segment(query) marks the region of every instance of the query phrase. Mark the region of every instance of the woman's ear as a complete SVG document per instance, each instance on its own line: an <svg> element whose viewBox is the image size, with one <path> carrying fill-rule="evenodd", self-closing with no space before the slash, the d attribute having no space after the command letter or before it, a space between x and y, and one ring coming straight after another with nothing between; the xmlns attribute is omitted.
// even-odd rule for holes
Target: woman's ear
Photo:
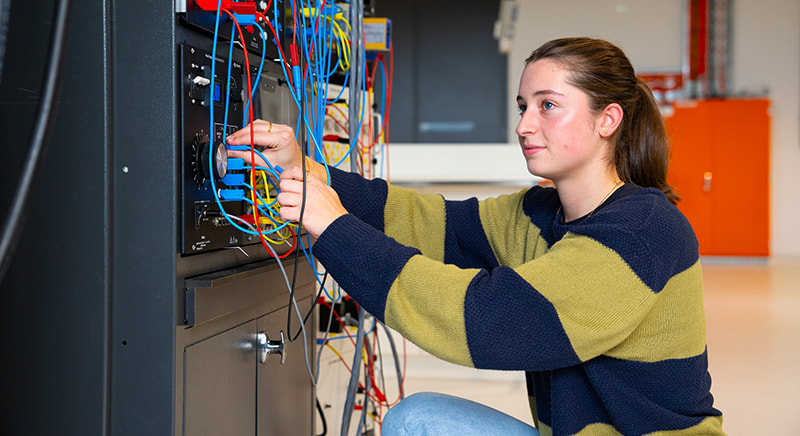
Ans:
<svg viewBox="0 0 800 436"><path fill-rule="evenodd" d="M599 119L599 133L602 138L607 138L614 134L614 133L621 124L623 116L623 111L620 105L616 103L611 103L603 110Z"/></svg>

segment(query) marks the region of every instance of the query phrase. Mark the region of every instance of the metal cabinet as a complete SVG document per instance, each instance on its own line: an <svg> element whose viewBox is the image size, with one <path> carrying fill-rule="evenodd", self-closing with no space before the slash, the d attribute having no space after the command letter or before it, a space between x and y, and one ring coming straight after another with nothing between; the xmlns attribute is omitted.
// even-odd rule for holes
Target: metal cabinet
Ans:
<svg viewBox="0 0 800 436"><path fill-rule="evenodd" d="M275 435L314 435L314 414L315 396L310 380L308 369L312 367L316 355L313 351L316 331L309 328L310 323L306 326L307 338L311 343L304 348L309 351L307 368L303 344L302 335L290 343L289 332L284 333L284 352L283 356L271 355L258 365L256 401L258 408L256 423L256 434L260 436ZM259 334L266 332L281 332L286 326L288 308L260 318L257 321ZM299 303L300 309L310 307L310 299ZM280 341L280 338L269 333L269 341ZM295 335L299 327L297 322L292 323Z"/></svg>
<svg viewBox="0 0 800 436"><path fill-rule="evenodd" d="M712 256L746 256L763 257L769 255L769 212L770 100L757 98L741 99L693 100L675 102L664 119L672 144L672 156L667 180L682 198L678 206L692 224L700 244L700 254Z"/></svg>
<svg viewBox="0 0 800 436"><path fill-rule="evenodd" d="M256 321L251 321L198 343L187 347L184 353L185 378L184 397L185 434L196 436L213 435L250 436L254 434L256 407L256 354L253 349Z"/></svg>
<svg viewBox="0 0 800 436"><path fill-rule="evenodd" d="M176 411L176 416L181 416L174 433L192 436L217 435L314 435L314 388L310 378L314 367L315 329L316 321L313 314L305 324L305 340L297 315L305 316L312 306L315 287L307 263L301 266L294 295L297 306L290 304L286 286L277 265L269 263L248 268L239 268L187 279L186 298L187 326L179 331L178 338L184 345L179 359L181 370L177 374L182 410ZM291 312L291 326L287 321Z"/></svg>

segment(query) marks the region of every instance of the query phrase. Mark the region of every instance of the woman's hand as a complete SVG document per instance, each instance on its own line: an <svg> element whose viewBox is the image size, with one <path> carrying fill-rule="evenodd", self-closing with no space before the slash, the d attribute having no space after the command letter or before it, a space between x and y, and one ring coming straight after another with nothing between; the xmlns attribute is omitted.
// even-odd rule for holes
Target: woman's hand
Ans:
<svg viewBox="0 0 800 436"><path fill-rule="evenodd" d="M303 212L303 218L302 225L313 237L319 237L331 223L341 216L349 213L342 205L336 192L322 180L312 173L306 177L305 188L305 201L303 205L303 172L300 167L296 166L283 171L280 177L280 192L276 198L281 205L280 216L284 221L298 222L300 218L301 208Z"/></svg>
<svg viewBox="0 0 800 436"><path fill-rule="evenodd" d="M262 153L273 167L277 165L284 169L302 165L303 154L295 138L295 132L291 127L262 120L257 120L252 123L253 133L253 143L258 146L265 147ZM226 145L251 145L251 129L249 125L226 137ZM228 150L228 157L241 158L248 163L257 166L267 167L268 165L257 154L253 163L250 151Z"/></svg>

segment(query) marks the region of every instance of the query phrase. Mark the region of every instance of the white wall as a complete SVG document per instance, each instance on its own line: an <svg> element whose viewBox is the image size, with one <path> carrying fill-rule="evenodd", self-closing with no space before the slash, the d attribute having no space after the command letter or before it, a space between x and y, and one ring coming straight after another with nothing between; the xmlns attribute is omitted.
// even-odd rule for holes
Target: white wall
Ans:
<svg viewBox="0 0 800 436"><path fill-rule="evenodd" d="M771 156L771 249L774 256L800 256L800 3L796 0L764 0L760 1L734 1L735 6L733 26L734 44L733 75L734 89L746 90L761 87L767 87L772 103Z"/></svg>
<svg viewBox="0 0 800 436"><path fill-rule="evenodd" d="M518 0L519 10L514 46L508 57L509 143L460 145L404 144L390 146L391 179L396 182L488 182L512 184L530 183L533 179L527 172L513 132L518 118L514 102L524 59L543 42L556 37L582 35L605 38L622 46L639 72L680 71L682 64L685 20L682 11L685 1L641 0L564 0L556 3L536 0ZM796 0L733 1L733 56L731 93L738 93L768 90L772 103L771 164L771 251L775 257L800 256L800 3Z"/></svg>

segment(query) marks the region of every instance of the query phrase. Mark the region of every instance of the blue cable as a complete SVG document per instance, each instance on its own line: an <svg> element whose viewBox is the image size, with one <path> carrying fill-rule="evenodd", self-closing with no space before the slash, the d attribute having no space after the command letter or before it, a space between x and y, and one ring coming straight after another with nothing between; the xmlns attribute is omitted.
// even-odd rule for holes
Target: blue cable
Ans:
<svg viewBox="0 0 800 436"><path fill-rule="evenodd" d="M298 93L296 93L294 87L289 87L291 94L301 116L298 119L298 128L301 120L305 121L305 125L308 126L308 119L304 110L300 104L300 98ZM282 55L279 49L279 62L285 77L291 77L288 73L285 64L286 64L285 60ZM317 140L316 136L311 133L310 135L312 140L315 145L317 145L316 150L323 151L318 147L319 142ZM278 26L277 19L273 24L274 26ZM277 12L273 15L277 18ZM299 132L299 128L294 131ZM329 175L327 179L330 179ZM277 40L275 43L278 44Z"/></svg>
<svg viewBox="0 0 800 436"><path fill-rule="evenodd" d="M277 203L277 200L275 199L268 203L267 202L256 190L256 195L262 204L258 206L261 209L268 209L270 208ZM245 183L242 185L251 190L253 190L252 186L247 183ZM247 199L247 201L251 204L253 204L251 199ZM279 224L273 220L273 222L277 225Z"/></svg>
<svg viewBox="0 0 800 436"><path fill-rule="evenodd" d="M386 114L385 109L387 100L386 91L386 72L385 65L379 56L378 61L381 68L381 106L380 113L382 117L382 121L383 125L381 130L385 132L385 125L386 121L385 114ZM385 156L385 141L381 141L381 156ZM380 172L379 177L382 178L384 177L383 171L385 166L382 164L380 168Z"/></svg>
<svg viewBox="0 0 800 436"><path fill-rule="evenodd" d="M255 235L261 234L256 226L253 230L246 229L238 225L235 221L241 221L240 217L234 217L227 213L222 204L216 188L216 184L213 175L210 179L215 200L221 212L228 222L238 230L246 234ZM219 32L219 24L221 20L221 0L218 0L215 28L214 32L212 50L212 66L211 71L212 87L216 76L216 61L217 44ZM232 51L235 34L235 26L233 26L231 32L231 40L228 61L228 75L226 83L227 88L226 93L230 88L230 80L231 76L230 72L232 63ZM209 129L211 138L215 138L214 121L214 104L213 99L210 105L210 122ZM210 148L209 155L209 168L210 174L213 174L213 147ZM227 128L227 118L230 98L226 98L225 113L223 128Z"/></svg>
<svg viewBox="0 0 800 436"><path fill-rule="evenodd" d="M306 248L302 238L298 236L300 243L301 248L303 252L310 264L315 264L311 261L314 259L313 252L313 247L310 242L310 236L307 234L306 236L309 241L309 246L310 247ZM323 284L320 279L324 274L319 272L315 270L315 273L317 277L317 282L324 288ZM327 296L327 291L326 294Z"/></svg>
<svg viewBox="0 0 800 436"><path fill-rule="evenodd" d="M351 337L346 334L336 336L327 338L325 340L321 339L316 340L318 345L323 345L328 342L335 340L348 339ZM363 334L366 336L370 334L375 330L377 322L373 316L373 323L370 329Z"/></svg>
<svg viewBox="0 0 800 436"><path fill-rule="evenodd" d="M235 26L232 26L230 40L228 56L228 64L226 84L226 93L230 91L231 72L232 68L233 60L233 51L235 32ZM227 133L229 106L230 98L226 94L225 102L225 106L223 124L223 138ZM244 44L244 41L241 42Z"/></svg>
<svg viewBox="0 0 800 436"><path fill-rule="evenodd" d="M305 114L308 113L304 111L304 115L306 122L306 130L315 145L315 150L321 152L314 155L320 156L322 151L318 139L323 134L324 122L324 106L319 101L319 96L324 94L327 89L327 81L325 76L320 74L322 67L321 63L325 60L325 56L316 56L316 59L311 59L308 45L305 38L301 38L300 48L309 68L310 72L307 76L307 81L303 81L304 89L309 81L315 92L311 94L317 96L317 99L309 102L310 111L313 115L310 121ZM327 24L327 19L326 24L322 26L322 32L317 32L313 29L309 29L314 35L318 53L326 53L328 50L324 35L332 32L326 32ZM312 9L317 13L309 14L311 19L315 17L317 24L323 15L319 12L319 1L316 8ZM305 34L309 33L305 26L305 19L299 21L299 34ZM302 0L300 0L300 10L303 11L304 7ZM312 78L317 78L314 82Z"/></svg>
<svg viewBox="0 0 800 436"><path fill-rule="evenodd" d="M265 216L271 220L277 227L271 230L267 231L261 231L261 234L270 234L275 233L283 229L289 225L289 222L277 223L273 218L269 216L269 211L265 210L263 206L256 206L259 210L263 210L264 212L263 216ZM251 206L255 206L251 199L244 197L243 201L251 205Z"/></svg>
<svg viewBox="0 0 800 436"><path fill-rule="evenodd" d="M210 109L210 119L209 134L212 145L215 139L214 122L214 112L213 89L215 85L215 80L217 43L219 32L219 26L221 15L221 6L222 0L218 1L212 47L211 66L211 87L212 97L209 105ZM224 208L219 197L213 175L214 174L213 167L214 160L213 151L214 147L210 147L209 154L209 174L213 174L210 178L211 185L214 198L219 208L226 220L239 230L247 234L254 235L258 233L243 228L234 222L234 221Z"/></svg>
<svg viewBox="0 0 800 436"><path fill-rule="evenodd" d="M328 27L333 22L327 19L322 20L323 12L320 8L321 4L318 0L316 10L316 28L319 28L320 21L324 21L321 32L316 32L316 43L319 51L323 56L317 56L317 63L315 71L321 84L316 102L317 106L317 124L318 136L322 137L324 133L324 120L326 109L327 94L329 81L331 74L324 72L325 65L330 63L332 47L328 42L333 39L332 25Z"/></svg>
<svg viewBox="0 0 800 436"><path fill-rule="evenodd" d="M366 103L361 104L358 126L354 135L351 136L350 146L348 149L348 153L338 162L331 166L338 167L352 154L352 149L358 142L359 137L361 133L361 129L363 125L363 120L365 111ZM366 80L363 80L362 83L361 90L363 94L366 94ZM363 65L365 69L366 61L366 56L364 50L364 63ZM350 68L353 68L352 64ZM351 101L350 104L354 104Z"/></svg>
<svg viewBox="0 0 800 436"><path fill-rule="evenodd" d="M291 77L287 70L285 65L286 63L281 50L279 48L278 52L279 60L279 64L280 64L285 77ZM295 92L294 88L291 85L289 88L294 101L300 111L302 110L299 105L299 96ZM279 26L276 18L273 23L273 27L278 28L275 26ZM277 39L275 42L276 46L278 46L279 42ZM274 8L277 3L277 2L278 1L274 2ZM277 17L277 13L275 13L274 16Z"/></svg>
<svg viewBox="0 0 800 436"><path fill-rule="evenodd" d="M278 173L283 171L276 171L278 170L274 167L272 165L266 157L257 149L253 149L254 153L260 157L268 166L268 168L260 167L255 167L258 169L265 169L277 179L279 178L279 177Z"/></svg>
<svg viewBox="0 0 800 436"><path fill-rule="evenodd" d="M358 144L358 140L360 135L363 122L365 103L361 104L359 120L355 135L351 138L350 145L348 151L340 161L332 166L338 168L344 161L350 157L353 148ZM366 81L362 81L362 92L366 95ZM349 103L352 104L352 102Z"/></svg>

